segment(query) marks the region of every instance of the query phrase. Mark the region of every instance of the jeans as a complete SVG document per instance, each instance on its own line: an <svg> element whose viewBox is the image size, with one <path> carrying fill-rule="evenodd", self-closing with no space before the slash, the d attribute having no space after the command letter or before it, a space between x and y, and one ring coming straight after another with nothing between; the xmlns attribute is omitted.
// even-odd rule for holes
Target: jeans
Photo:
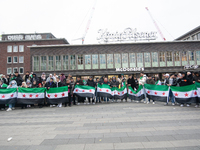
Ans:
<svg viewBox="0 0 200 150"><path fill-rule="evenodd" d="M15 107L15 103L11 103L13 104L9 104L9 108Z"/></svg>
<svg viewBox="0 0 200 150"><path fill-rule="evenodd" d="M107 98L107 103L109 100L109 98L107 97L105 97L104 96L104 101L106 101L106 98Z"/></svg>
<svg viewBox="0 0 200 150"><path fill-rule="evenodd" d="M169 97L171 97L171 102L174 103L176 102L174 100L175 98L170 88L169 92L169 95L167 100L167 104L169 101Z"/></svg>
<svg viewBox="0 0 200 150"><path fill-rule="evenodd" d="M149 103L150 102L150 98L148 98ZM155 101L153 100L152 100L153 102Z"/></svg>
<svg viewBox="0 0 200 150"><path fill-rule="evenodd" d="M143 85L144 97L144 101L146 101L146 94L145 87Z"/></svg>

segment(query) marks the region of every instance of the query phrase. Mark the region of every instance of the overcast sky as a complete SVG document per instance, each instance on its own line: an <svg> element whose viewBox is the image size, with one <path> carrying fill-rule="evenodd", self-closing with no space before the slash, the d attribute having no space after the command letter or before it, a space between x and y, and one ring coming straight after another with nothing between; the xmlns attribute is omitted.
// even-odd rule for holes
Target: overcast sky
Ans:
<svg viewBox="0 0 200 150"><path fill-rule="evenodd" d="M156 21L166 39L170 41L178 37L192 29L200 25L199 12L200 0L97 0L96 2L95 9L88 32L85 39L85 44L89 44L98 43L97 38L99 29L106 29L111 32L122 32L126 27L136 28L139 32L146 31L144 32L158 31L145 8L148 7L152 15ZM81 44L81 40L73 41L75 39L82 37L85 31L86 25L91 15L92 8L96 0L0 0L1 11L0 20L0 34L5 33L5 34L16 33L36 33L50 32L58 38L65 38L72 44ZM162 39L158 33L157 41L162 41Z"/></svg>

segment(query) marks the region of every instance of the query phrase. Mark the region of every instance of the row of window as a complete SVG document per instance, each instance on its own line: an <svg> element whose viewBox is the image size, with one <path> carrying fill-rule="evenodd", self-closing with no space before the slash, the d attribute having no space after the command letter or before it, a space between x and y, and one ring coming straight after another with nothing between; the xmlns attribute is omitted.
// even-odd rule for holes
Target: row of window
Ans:
<svg viewBox="0 0 200 150"><path fill-rule="evenodd" d="M197 64L200 64L200 51L192 52L194 51L187 51L178 52L180 51L176 51L174 52L163 52L139 53L107 54L103 54L81 55L73 55L51 56L34 56L33 59L33 71L43 71L64 70L74 70L79 69L77 70L86 69L106 69L119 68L124 67L122 68L135 67L155 67L176 66L183 66L189 64L194 65L196 62L194 61L196 57L197 62Z"/></svg>
<svg viewBox="0 0 200 150"><path fill-rule="evenodd" d="M188 37L185 39L183 40L200 40L200 33L197 33L195 34L190 37Z"/></svg>
<svg viewBox="0 0 200 150"><path fill-rule="evenodd" d="M19 48L19 52L24 52L24 45L18 45L20 46L14 45L12 46L7 46L7 52L9 53L14 52L18 52L18 50Z"/></svg>
<svg viewBox="0 0 200 150"><path fill-rule="evenodd" d="M17 70L19 73L20 74L24 74L24 68L23 67L19 67L19 69L18 71L18 67L13 67L15 68L7 68L7 75L15 73Z"/></svg>
<svg viewBox="0 0 200 150"><path fill-rule="evenodd" d="M17 62L21 63L24 63L24 56L19 56L19 60L18 61L18 56L12 56L14 57L8 56L7 59L7 63L9 63L9 64L13 62L14 63L19 63ZM13 61L12 59L13 57Z"/></svg>

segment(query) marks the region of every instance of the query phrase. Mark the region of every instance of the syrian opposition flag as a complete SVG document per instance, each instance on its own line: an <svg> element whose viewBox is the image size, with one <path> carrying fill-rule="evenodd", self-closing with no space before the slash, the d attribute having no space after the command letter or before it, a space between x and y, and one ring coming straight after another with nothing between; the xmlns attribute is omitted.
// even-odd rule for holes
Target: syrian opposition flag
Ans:
<svg viewBox="0 0 200 150"><path fill-rule="evenodd" d="M11 88L9 89L0 89L0 104L9 104L16 103L17 99L17 88Z"/></svg>
<svg viewBox="0 0 200 150"><path fill-rule="evenodd" d="M105 97L112 98L111 90L110 86L106 84L101 84L103 85L99 84L98 83L97 90L97 97Z"/></svg>
<svg viewBox="0 0 200 150"><path fill-rule="evenodd" d="M20 104L42 104L44 102L45 94L44 94L46 89L44 88L18 88L18 92L17 103Z"/></svg>
<svg viewBox="0 0 200 150"><path fill-rule="evenodd" d="M80 97L84 97L93 98L95 95L95 87L82 85L76 85L74 91L73 91L75 95L76 95Z"/></svg>
<svg viewBox="0 0 200 150"><path fill-rule="evenodd" d="M126 86L124 86L121 88L114 87L110 90L112 91L111 94L113 95L114 99L122 99L127 98L127 90Z"/></svg>
<svg viewBox="0 0 200 150"><path fill-rule="evenodd" d="M56 104L69 102L68 99L68 86L64 86L62 87L51 88L47 90L46 89L46 94L47 102L51 104Z"/></svg>
<svg viewBox="0 0 200 150"><path fill-rule="evenodd" d="M134 91L130 85L128 88L128 93L129 97L131 100L135 100L139 101L143 99L144 99L144 92L143 87L144 86L140 85L137 91Z"/></svg>
<svg viewBox="0 0 200 150"><path fill-rule="evenodd" d="M199 82L195 82L196 87L197 89L197 93L199 101L200 101L200 83Z"/></svg>
<svg viewBox="0 0 200 150"><path fill-rule="evenodd" d="M151 99L152 100L156 101L167 102L167 100L169 93L169 87L165 85L158 85L146 84L144 85L147 97Z"/></svg>
<svg viewBox="0 0 200 150"><path fill-rule="evenodd" d="M172 90L174 97L175 95L175 100L179 103L196 103L197 97L198 96L197 89L195 84L193 84L191 85L178 87L172 86L169 88Z"/></svg>

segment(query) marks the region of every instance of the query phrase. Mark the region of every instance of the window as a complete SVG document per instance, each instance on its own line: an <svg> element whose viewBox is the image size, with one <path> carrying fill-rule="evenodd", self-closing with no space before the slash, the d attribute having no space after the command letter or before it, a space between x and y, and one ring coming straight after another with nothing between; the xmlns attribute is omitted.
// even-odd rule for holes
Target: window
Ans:
<svg viewBox="0 0 200 150"><path fill-rule="evenodd" d="M72 70L76 69L76 62L75 55L71 55L70 58L70 69Z"/></svg>
<svg viewBox="0 0 200 150"><path fill-rule="evenodd" d="M158 53L157 52L153 52L151 53L152 57L152 67L158 67Z"/></svg>
<svg viewBox="0 0 200 150"><path fill-rule="evenodd" d="M19 56L19 63L24 63L24 56Z"/></svg>
<svg viewBox="0 0 200 150"><path fill-rule="evenodd" d="M200 63L200 51L196 51L196 55L197 65L199 65Z"/></svg>
<svg viewBox="0 0 200 150"><path fill-rule="evenodd" d="M55 69L56 70L61 70L61 56L56 56Z"/></svg>
<svg viewBox="0 0 200 150"><path fill-rule="evenodd" d="M162 66L166 66L165 63L165 52L160 52L159 55L160 64L161 68Z"/></svg>
<svg viewBox="0 0 200 150"><path fill-rule="evenodd" d="M197 36L198 40L200 40L200 33L198 33Z"/></svg>
<svg viewBox="0 0 200 150"><path fill-rule="evenodd" d="M197 35L193 35L192 38L192 40L197 40Z"/></svg>
<svg viewBox="0 0 200 150"><path fill-rule="evenodd" d="M194 57L194 52L192 51L188 51L189 57L189 61L190 65L194 65L195 64Z"/></svg>
<svg viewBox="0 0 200 150"><path fill-rule="evenodd" d="M78 55L78 69L83 69L83 55Z"/></svg>
<svg viewBox="0 0 200 150"><path fill-rule="evenodd" d="M7 75L12 74L12 68L7 68Z"/></svg>
<svg viewBox="0 0 200 150"><path fill-rule="evenodd" d="M94 55L92 55L92 69L98 69L98 55L96 54Z"/></svg>
<svg viewBox="0 0 200 150"><path fill-rule="evenodd" d="M25 68L21 67L19 69L19 74L23 74L24 73L24 69Z"/></svg>
<svg viewBox="0 0 200 150"><path fill-rule="evenodd" d="M135 53L129 53L130 67L136 67L136 62Z"/></svg>
<svg viewBox="0 0 200 150"><path fill-rule="evenodd" d="M143 53L137 53L137 67L143 67Z"/></svg>
<svg viewBox="0 0 200 150"><path fill-rule="evenodd" d="M100 54L100 69L106 69L106 63L105 54Z"/></svg>
<svg viewBox="0 0 200 150"><path fill-rule="evenodd" d="M13 52L18 52L18 46L13 46Z"/></svg>
<svg viewBox="0 0 200 150"><path fill-rule="evenodd" d="M48 63L48 70L50 71L54 70L54 57L52 56L47 57L49 58Z"/></svg>
<svg viewBox="0 0 200 150"><path fill-rule="evenodd" d="M166 52L167 66L173 66L172 56L172 52Z"/></svg>
<svg viewBox="0 0 200 150"><path fill-rule="evenodd" d="M68 66L68 55L64 55L66 56L63 56L63 70L68 70L69 69Z"/></svg>
<svg viewBox="0 0 200 150"><path fill-rule="evenodd" d="M12 63L12 57L8 56L7 59L7 63Z"/></svg>
<svg viewBox="0 0 200 150"><path fill-rule="evenodd" d="M85 69L91 69L91 55L85 55Z"/></svg>
<svg viewBox="0 0 200 150"><path fill-rule="evenodd" d="M19 52L24 52L24 45L19 45Z"/></svg>
<svg viewBox="0 0 200 150"><path fill-rule="evenodd" d="M33 71L39 71L39 57L38 56L34 56L33 61L34 66L33 67Z"/></svg>
<svg viewBox="0 0 200 150"><path fill-rule="evenodd" d="M18 72L18 68L16 67L14 69L13 67L13 72L14 74L17 70Z"/></svg>
<svg viewBox="0 0 200 150"><path fill-rule="evenodd" d="M46 71L47 69L47 57L45 56L41 56L41 71Z"/></svg>
<svg viewBox="0 0 200 150"><path fill-rule="evenodd" d="M121 68L121 54L114 54L115 68Z"/></svg>
<svg viewBox="0 0 200 150"><path fill-rule="evenodd" d="M12 46L7 46L7 52L12 52Z"/></svg>
<svg viewBox="0 0 200 150"><path fill-rule="evenodd" d="M175 66L180 66L180 53L178 52L174 52L174 58Z"/></svg>
<svg viewBox="0 0 200 150"><path fill-rule="evenodd" d="M17 63L18 62L18 58L19 57L15 56L13 58L13 63Z"/></svg>
<svg viewBox="0 0 200 150"><path fill-rule="evenodd" d="M107 68L113 68L113 54L107 54Z"/></svg>
<svg viewBox="0 0 200 150"><path fill-rule="evenodd" d="M128 53L123 53L122 56L122 67L124 68L128 68Z"/></svg>
<svg viewBox="0 0 200 150"><path fill-rule="evenodd" d="M151 53L144 53L144 57L145 67L151 67L150 54Z"/></svg>
<svg viewBox="0 0 200 150"><path fill-rule="evenodd" d="M182 66L184 66L188 64L187 59L187 52L184 52L183 50L182 55Z"/></svg>

